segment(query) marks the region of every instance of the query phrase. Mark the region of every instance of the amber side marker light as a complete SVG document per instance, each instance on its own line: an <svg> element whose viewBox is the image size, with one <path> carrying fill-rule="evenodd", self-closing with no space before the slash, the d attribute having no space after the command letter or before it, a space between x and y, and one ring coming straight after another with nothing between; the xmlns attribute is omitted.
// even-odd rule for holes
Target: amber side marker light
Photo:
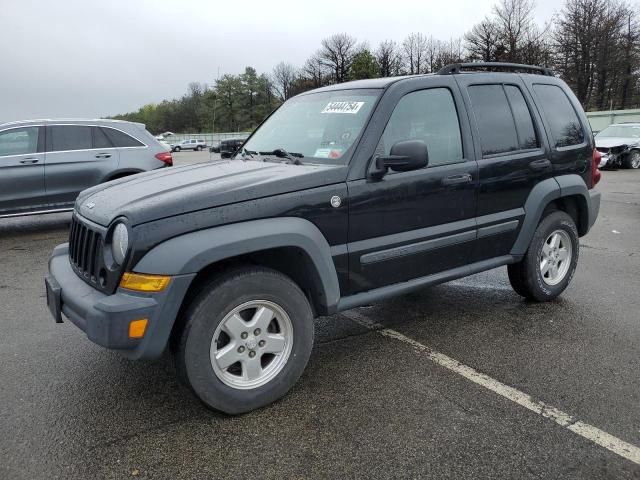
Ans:
<svg viewBox="0 0 640 480"><path fill-rule="evenodd" d="M130 322L129 327L129 338L136 339L144 338L143 337L145 333L148 321L148 319L137 319L139 320L134 320Z"/></svg>
<svg viewBox="0 0 640 480"><path fill-rule="evenodd" d="M120 287L141 292L159 292L164 290L169 285L171 278L170 276L144 274L140 274L131 272L124 273L120 282Z"/></svg>

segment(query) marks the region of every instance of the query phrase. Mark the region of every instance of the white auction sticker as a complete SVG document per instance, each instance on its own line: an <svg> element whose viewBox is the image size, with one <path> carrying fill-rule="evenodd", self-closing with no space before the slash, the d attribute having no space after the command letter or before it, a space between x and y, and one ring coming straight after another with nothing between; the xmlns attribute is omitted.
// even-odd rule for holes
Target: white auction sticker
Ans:
<svg viewBox="0 0 640 480"><path fill-rule="evenodd" d="M357 114L365 102L356 102L340 101L328 103L321 113L336 113Z"/></svg>

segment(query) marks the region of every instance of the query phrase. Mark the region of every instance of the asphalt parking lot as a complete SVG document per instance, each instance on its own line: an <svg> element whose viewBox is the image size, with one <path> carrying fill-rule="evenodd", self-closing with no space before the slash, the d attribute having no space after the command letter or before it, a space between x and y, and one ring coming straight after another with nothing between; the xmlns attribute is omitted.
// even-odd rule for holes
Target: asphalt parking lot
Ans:
<svg viewBox="0 0 640 480"><path fill-rule="evenodd" d="M304 376L288 396L267 408L234 418L208 411L175 378L170 357L157 362L132 362L93 344L72 323L54 324L46 308L43 279L52 247L66 241L70 214L0 220L0 478L489 478L640 478L640 464L575 432L579 421L630 445L632 458L640 440L640 171L603 172L603 201L598 223L582 243L579 265L572 284L562 297L549 304L527 303L510 290L504 267L379 304L316 320L316 347ZM209 152L175 154L176 164L208 160ZM571 417L564 426L552 406ZM527 402L543 406L538 413L522 405Z"/></svg>

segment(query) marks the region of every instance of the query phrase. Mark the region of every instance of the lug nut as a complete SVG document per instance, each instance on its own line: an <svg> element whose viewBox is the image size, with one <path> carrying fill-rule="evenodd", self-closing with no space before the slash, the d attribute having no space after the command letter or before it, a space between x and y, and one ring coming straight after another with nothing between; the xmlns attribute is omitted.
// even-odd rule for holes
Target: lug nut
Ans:
<svg viewBox="0 0 640 480"><path fill-rule="evenodd" d="M242 332L241 334L241 338L244 339L246 339L248 336L247 332Z"/></svg>
<svg viewBox="0 0 640 480"><path fill-rule="evenodd" d="M261 330L258 328L254 330L254 335L258 336L259 334L260 336Z"/></svg>
<svg viewBox="0 0 640 480"><path fill-rule="evenodd" d="M266 343L264 340L262 340L259 342L259 346L261 347L264 347Z"/></svg>
<svg viewBox="0 0 640 480"><path fill-rule="evenodd" d="M243 346L241 346L237 349L238 353L243 353L245 351L245 347Z"/></svg>
<svg viewBox="0 0 640 480"><path fill-rule="evenodd" d="M253 356L254 358L256 354L255 351L250 351L249 353L249 357L253 358Z"/></svg>

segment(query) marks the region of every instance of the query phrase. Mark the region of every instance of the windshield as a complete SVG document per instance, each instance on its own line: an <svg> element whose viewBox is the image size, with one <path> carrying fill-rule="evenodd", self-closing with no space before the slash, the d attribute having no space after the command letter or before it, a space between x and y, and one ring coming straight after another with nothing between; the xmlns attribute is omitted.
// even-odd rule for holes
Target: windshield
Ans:
<svg viewBox="0 0 640 480"><path fill-rule="evenodd" d="M377 90L342 90L310 94L292 98L283 104L253 135L242 148L250 154L271 154L275 151L282 150L302 158L305 163L310 161L319 163L346 164L355 141L361 132L381 91Z"/></svg>
<svg viewBox="0 0 640 480"><path fill-rule="evenodd" d="M596 137L600 138L613 137L640 138L640 126L630 126L612 125L597 134Z"/></svg>

